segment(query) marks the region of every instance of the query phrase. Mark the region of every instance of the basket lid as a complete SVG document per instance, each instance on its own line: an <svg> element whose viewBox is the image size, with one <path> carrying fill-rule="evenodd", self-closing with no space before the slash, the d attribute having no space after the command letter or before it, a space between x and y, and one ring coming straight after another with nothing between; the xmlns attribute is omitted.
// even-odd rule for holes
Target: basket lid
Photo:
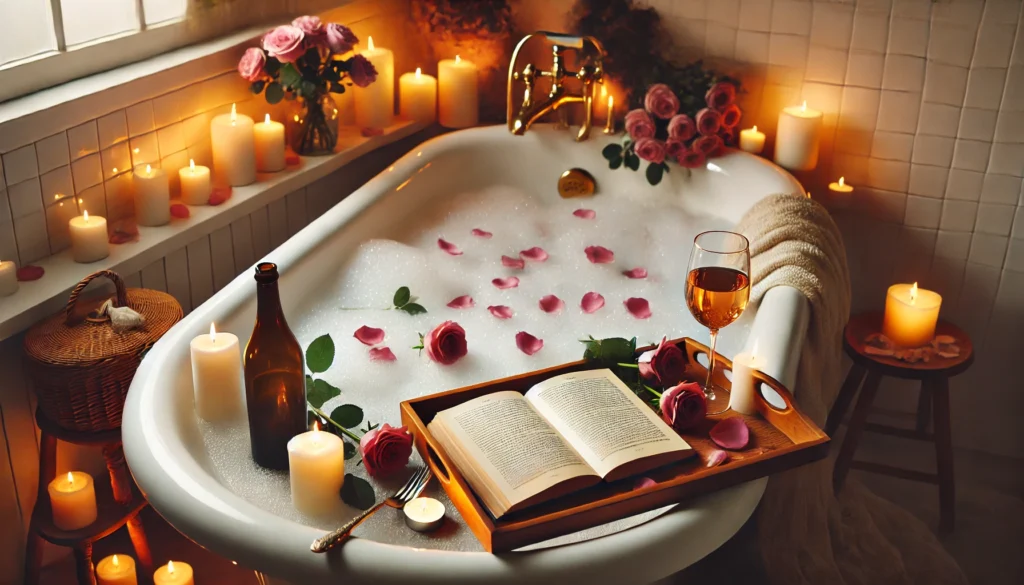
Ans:
<svg viewBox="0 0 1024 585"><path fill-rule="evenodd" d="M159 291L138 288L126 289L122 280L114 271L104 270L92 274L84 279L72 290L65 310L38 323L29 330L24 341L25 353L31 358L40 362L58 365L79 366L123 355L137 353L157 340L182 318L183 312L175 297ZM114 282L116 290L115 307L128 306L145 317L145 323L142 327L118 333L114 332L109 319L87 319L76 308L80 294L91 281L99 277L106 277Z"/></svg>

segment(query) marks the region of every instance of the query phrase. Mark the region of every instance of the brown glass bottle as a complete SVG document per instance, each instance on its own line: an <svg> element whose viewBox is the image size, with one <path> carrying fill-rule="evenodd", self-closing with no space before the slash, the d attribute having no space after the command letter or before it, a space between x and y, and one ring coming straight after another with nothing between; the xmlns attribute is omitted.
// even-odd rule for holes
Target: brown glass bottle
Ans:
<svg viewBox="0 0 1024 585"><path fill-rule="evenodd" d="M287 442L294 436L306 431L307 412L303 354L300 346L287 325L280 302L277 265L264 261L256 265L255 278L257 285L257 315L254 329L246 348L244 367L248 416L253 459L261 466L274 469L288 470Z"/></svg>

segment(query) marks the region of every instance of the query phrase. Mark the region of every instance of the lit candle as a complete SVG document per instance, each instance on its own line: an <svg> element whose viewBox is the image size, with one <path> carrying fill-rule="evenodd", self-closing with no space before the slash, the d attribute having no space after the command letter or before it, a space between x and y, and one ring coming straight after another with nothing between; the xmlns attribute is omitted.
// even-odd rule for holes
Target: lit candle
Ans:
<svg viewBox="0 0 1024 585"><path fill-rule="evenodd" d="M615 132L614 111L614 96L609 95L607 98L607 107L606 124L603 132L606 134L612 134ZM602 87L602 91L604 91L604 87Z"/></svg>
<svg viewBox="0 0 1024 585"><path fill-rule="evenodd" d="M0 261L0 297L12 295L17 292L19 285L17 279L17 269L14 261Z"/></svg>
<svg viewBox="0 0 1024 585"><path fill-rule="evenodd" d="M471 62L461 59L457 54L454 60L442 60L438 63L439 91L439 113L440 125L449 128L462 128L474 126L478 123L479 109L478 84L478 71L476 65Z"/></svg>
<svg viewBox="0 0 1024 585"><path fill-rule="evenodd" d="M412 529L418 532L428 532L437 529L443 522L445 511L444 505L439 501L433 498L427 497L418 497L408 502L403 508L406 524Z"/></svg>
<svg viewBox="0 0 1024 585"><path fill-rule="evenodd" d="M213 168L220 180L231 186L241 186L250 184L256 180L256 166L253 121L250 117L237 114L236 105L232 104L231 113L218 115L211 122L211 139Z"/></svg>
<svg viewBox="0 0 1024 585"><path fill-rule="evenodd" d="M103 558L96 566L97 585L137 585L136 569L134 559L129 556L116 554Z"/></svg>
<svg viewBox="0 0 1024 585"><path fill-rule="evenodd" d="M368 37L368 48L360 53L372 63L378 74L376 81L365 88L354 87L355 93L355 99L356 125L360 128L383 129L391 125L394 111L394 58L391 50L374 46L372 37Z"/></svg>
<svg viewBox="0 0 1024 585"><path fill-rule="evenodd" d="M762 152L765 144L766 137L764 133L759 131L756 125L749 129L741 130L739 138L739 145L741 149L749 153L758 154Z"/></svg>
<svg viewBox="0 0 1024 585"><path fill-rule="evenodd" d="M265 172L276 172L285 169L285 128L282 123L271 120L269 112L267 113L263 122L255 125L254 130L256 163L258 171Z"/></svg>
<svg viewBox="0 0 1024 585"><path fill-rule="evenodd" d="M136 168L133 174L134 198L136 221L140 226L159 226L167 224L170 220L170 194L168 178L162 169L158 168L154 169L151 165L146 164L144 169L140 166Z"/></svg>
<svg viewBox="0 0 1024 585"><path fill-rule="evenodd" d="M845 184L845 177L840 177L837 182L833 182L829 184L829 189L834 192L841 193L849 193L854 190L852 186Z"/></svg>
<svg viewBox="0 0 1024 585"><path fill-rule="evenodd" d="M757 345L756 340L750 352L742 352L736 355L733 360L730 397L729 405L732 410L744 414L756 414L757 410L756 406L757 402L755 390L756 384L753 373L763 367L762 361L757 355Z"/></svg>
<svg viewBox="0 0 1024 585"><path fill-rule="evenodd" d="M92 476L84 472L69 472L65 475L61 475L50 482L48 486L53 522L56 527L65 531L74 531L90 525L96 520L97 516L96 498Z"/></svg>
<svg viewBox="0 0 1024 585"><path fill-rule="evenodd" d="M242 413L242 365L238 339L233 333L217 332L211 322L209 334L202 334L191 340L190 347L195 406L198 416L207 421L220 421L229 420Z"/></svg>
<svg viewBox="0 0 1024 585"><path fill-rule="evenodd" d="M72 218L69 222L69 234L73 260L79 263L90 263L106 258L109 254L109 244L107 230L107 223L104 217L96 216L90 217L85 209L82 216Z"/></svg>
<svg viewBox="0 0 1024 585"><path fill-rule="evenodd" d="M792 170L811 170L817 165L822 117L822 112L808 108L805 100L799 108L795 106L784 108L779 116L775 148L775 162L785 168Z"/></svg>
<svg viewBox="0 0 1024 585"><path fill-rule="evenodd" d="M179 169L179 177L181 188L181 193L182 201L188 205L207 205L212 190L210 176L210 169L205 166L195 164L194 160L190 159L189 166Z"/></svg>
<svg viewBox="0 0 1024 585"><path fill-rule="evenodd" d="M194 585L193 574L193 569L189 564L179 561L168 561L168 564L160 567L155 571L153 579L154 585Z"/></svg>
<svg viewBox="0 0 1024 585"><path fill-rule="evenodd" d="M890 286L887 293L882 333L898 346L905 347L918 347L928 344L933 339L941 305L942 297L938 293L918 288L916 281L912 284L897 284Z"/></svg>
<svg viewBox="0 0 1024 585"><path fill-rule="evenodd" d="M421 68L417 67L415 73L407 73L402 75L399 80L400 90L400 112L402 117L423 123L433 123L436 119L437 81L435 77L422 74Z"/></svg>
<svg viewBox="0 0 1024 585"><path fill-rule="evenodd" d="M296 509L306 515L315 516L331 510L339 500L339 493L344 480L344 446L341 438L333 434L321 431L317 425L313 430L298 435L289 440L287 447L289 458L289 472L292 502Z"/></svg>

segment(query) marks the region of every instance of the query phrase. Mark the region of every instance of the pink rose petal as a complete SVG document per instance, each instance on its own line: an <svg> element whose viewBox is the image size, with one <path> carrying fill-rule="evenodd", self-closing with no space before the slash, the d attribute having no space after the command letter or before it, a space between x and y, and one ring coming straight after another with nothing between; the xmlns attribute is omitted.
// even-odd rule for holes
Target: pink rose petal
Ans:
<svg viewBox="0 0 1024 585"><path fill-rule="evenodd" d="M586 209L580 209L574 210L573 215L582 219L593 219L596 217L596 213L594 210Z"/></svg>
<svg viewBox="0 0 1024 585"><path fill-rule="evenodd" d="M532 355L541 350L543 346L543 340L539 339L532 335L524 331L521 331L516 334L516 346L527 355Z"/></svg>
<svg viewBox="0 0 1024 585"><path fill-rule="evenodd" d="M188 218L190 217L190 211L187 206L179 203L175 203L170 206L170 216L181 219Z"/></svg>
<svg viewBox="0 0 1024 585"><path fill-rule="evenodd" d="M725 462L728 458L728 454L724 451L715 449L708 454L706 463L706 467L710 468L718 466Z"/></svg>
<svg viewBox="0 0 1024 585"><path fill-rule="evenodd" d="M655 481L648 477L642 476L635 479L633 483L633 490L638 490L657 485Z"/></svg>
<svg viewBox="0 0 1024 585"><path fill-rule="evenodd" d="M713 442L724 449L736 450L744 448L748 444L749 438L749 428L740 416L736 416L724 419L718 423L709 431L709 435Z"/></svg>
<svg viewBox="0 0 1024 585"><path fill-rule="evenodd" d="M583 297L581 301L581 307L584 312L588 314L593 313L601 309L605 304L605 300L603 296L596 292L588 292Z"/></svg>
<svg viewBox="0 0 1024 585"><path fill-rule="evenodd" d="M602 246L589 246L584 249L588 260L595 264L610 263L614 261L614 252Z"/></svg>
<svg viewBox="0 0 1024 585"><path fill-rule="evenodd" d="M514 316L514 311L510 307L502 305L495 306L489 306L488 311L494 316L500 319L508 319Z"/></svg>
<svg viewBox="0 0 1024 585"><path fill-rule="evenodd" d="M643 279L647 277L648 273L646 269L641 267L637 267L632 269L628 270L622 272L622 274L628 278L633 279Z"/></svg>
<svg viewBox="0 0 1024 585"><path fill-rule="evenodd" d="M478 237L488 239L494 235L492 233L478 228L474 228L471 232L472 235Z"/></svg>
<svg viewBox="0 0 1024 585"><path fill-rule="evenodd" d="M524 260L503 255L501 258L502 265L507 267L519 269L523 269L525 266Z"/></svg>
<svg viewBox="0 0 1024 585"><path fill-rule="evenodd" d="M506 278L496 278L491 281L493 285L500 289L508 289L517 287L519 284L519 279L513 276Z"/></svg>
<svg viewBox="0 0 1024 585"><path fill-rule="evenodd" d="M546 261L549 257L548 253L540 247L533 247L531 248L520 252L520 257L527 260L542 262Z"/></svg>
<svg viewBox="0 0 1024 585"><path fill-rule="evenodd" d="M652 314L647 300L639 297L632 297L623 302L628 311L635 317L639 319L648 319Z"/></svg>
<svg viewBox="0 0 1024 585"><path fill-rule="evenodd" d="M539 303L540 309L547 313L552 313L560 311L565 308L565 304L561 299L554 295L546 295L540 299Z"/></svg>
<svg viewBox="0 0 1024 585"><path fill-rule="evenodd" d="M371 348L369 351L370 358L374 361L396 361L396 356L389 347L382 347L378 348Z"/></svg>
<svg viewBox="0 0 1024 585"><path fill-rule="evenodd" d="M447 241L440 237L437 241L439 248L449 254L455 256L462 255L463 253L456 245L451 243Z"/></svg>
<svg viewBox="0 0 1024 585"><path fill-rule="evenodd" d="M446 307L457 309L463 309L475 307L475 303L473 299L470 295L463 295L458 297L457 297L448 303Z"/></svg>
<svg viewBox="0 0 1024 585"><path fill-rule="evenodd" d="M38 280L45 274L44 268L36 265L27 265L21 267L16 270L16 279L21 282L26 282Z"/></svg>
<svg viewBox="0 0 1024 585"><path fill-rule="evenodd" d="M353 336L363 344L372 346L380 343L384 340L385 334L384 329L375 328L364 325L355 331Z"/></svg>

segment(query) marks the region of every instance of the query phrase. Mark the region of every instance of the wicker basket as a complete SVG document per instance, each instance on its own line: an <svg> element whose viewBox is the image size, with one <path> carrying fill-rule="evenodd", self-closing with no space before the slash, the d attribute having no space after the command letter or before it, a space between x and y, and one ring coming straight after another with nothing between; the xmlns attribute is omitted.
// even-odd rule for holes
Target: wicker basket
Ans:
<svg viewBox="0 0 1024 585"><path fill-rule="evenodd" d="M43 415L63 428L76 431L103 431L120 427L123 406L131 381L144 355L153 344L183 316L182 308L173 297L163 292L145 289L126 289L123 281L115 272L105 270L90 274L72 290L65 310L33 326L25 337L26 366L38 398L38 405ZM114 332L107 318L85 317L83 309L76 310L79 296L89 283L100 276L112 280L116 289L115 306L128 306L145 317L145 326L121 333Z"/></svg>

